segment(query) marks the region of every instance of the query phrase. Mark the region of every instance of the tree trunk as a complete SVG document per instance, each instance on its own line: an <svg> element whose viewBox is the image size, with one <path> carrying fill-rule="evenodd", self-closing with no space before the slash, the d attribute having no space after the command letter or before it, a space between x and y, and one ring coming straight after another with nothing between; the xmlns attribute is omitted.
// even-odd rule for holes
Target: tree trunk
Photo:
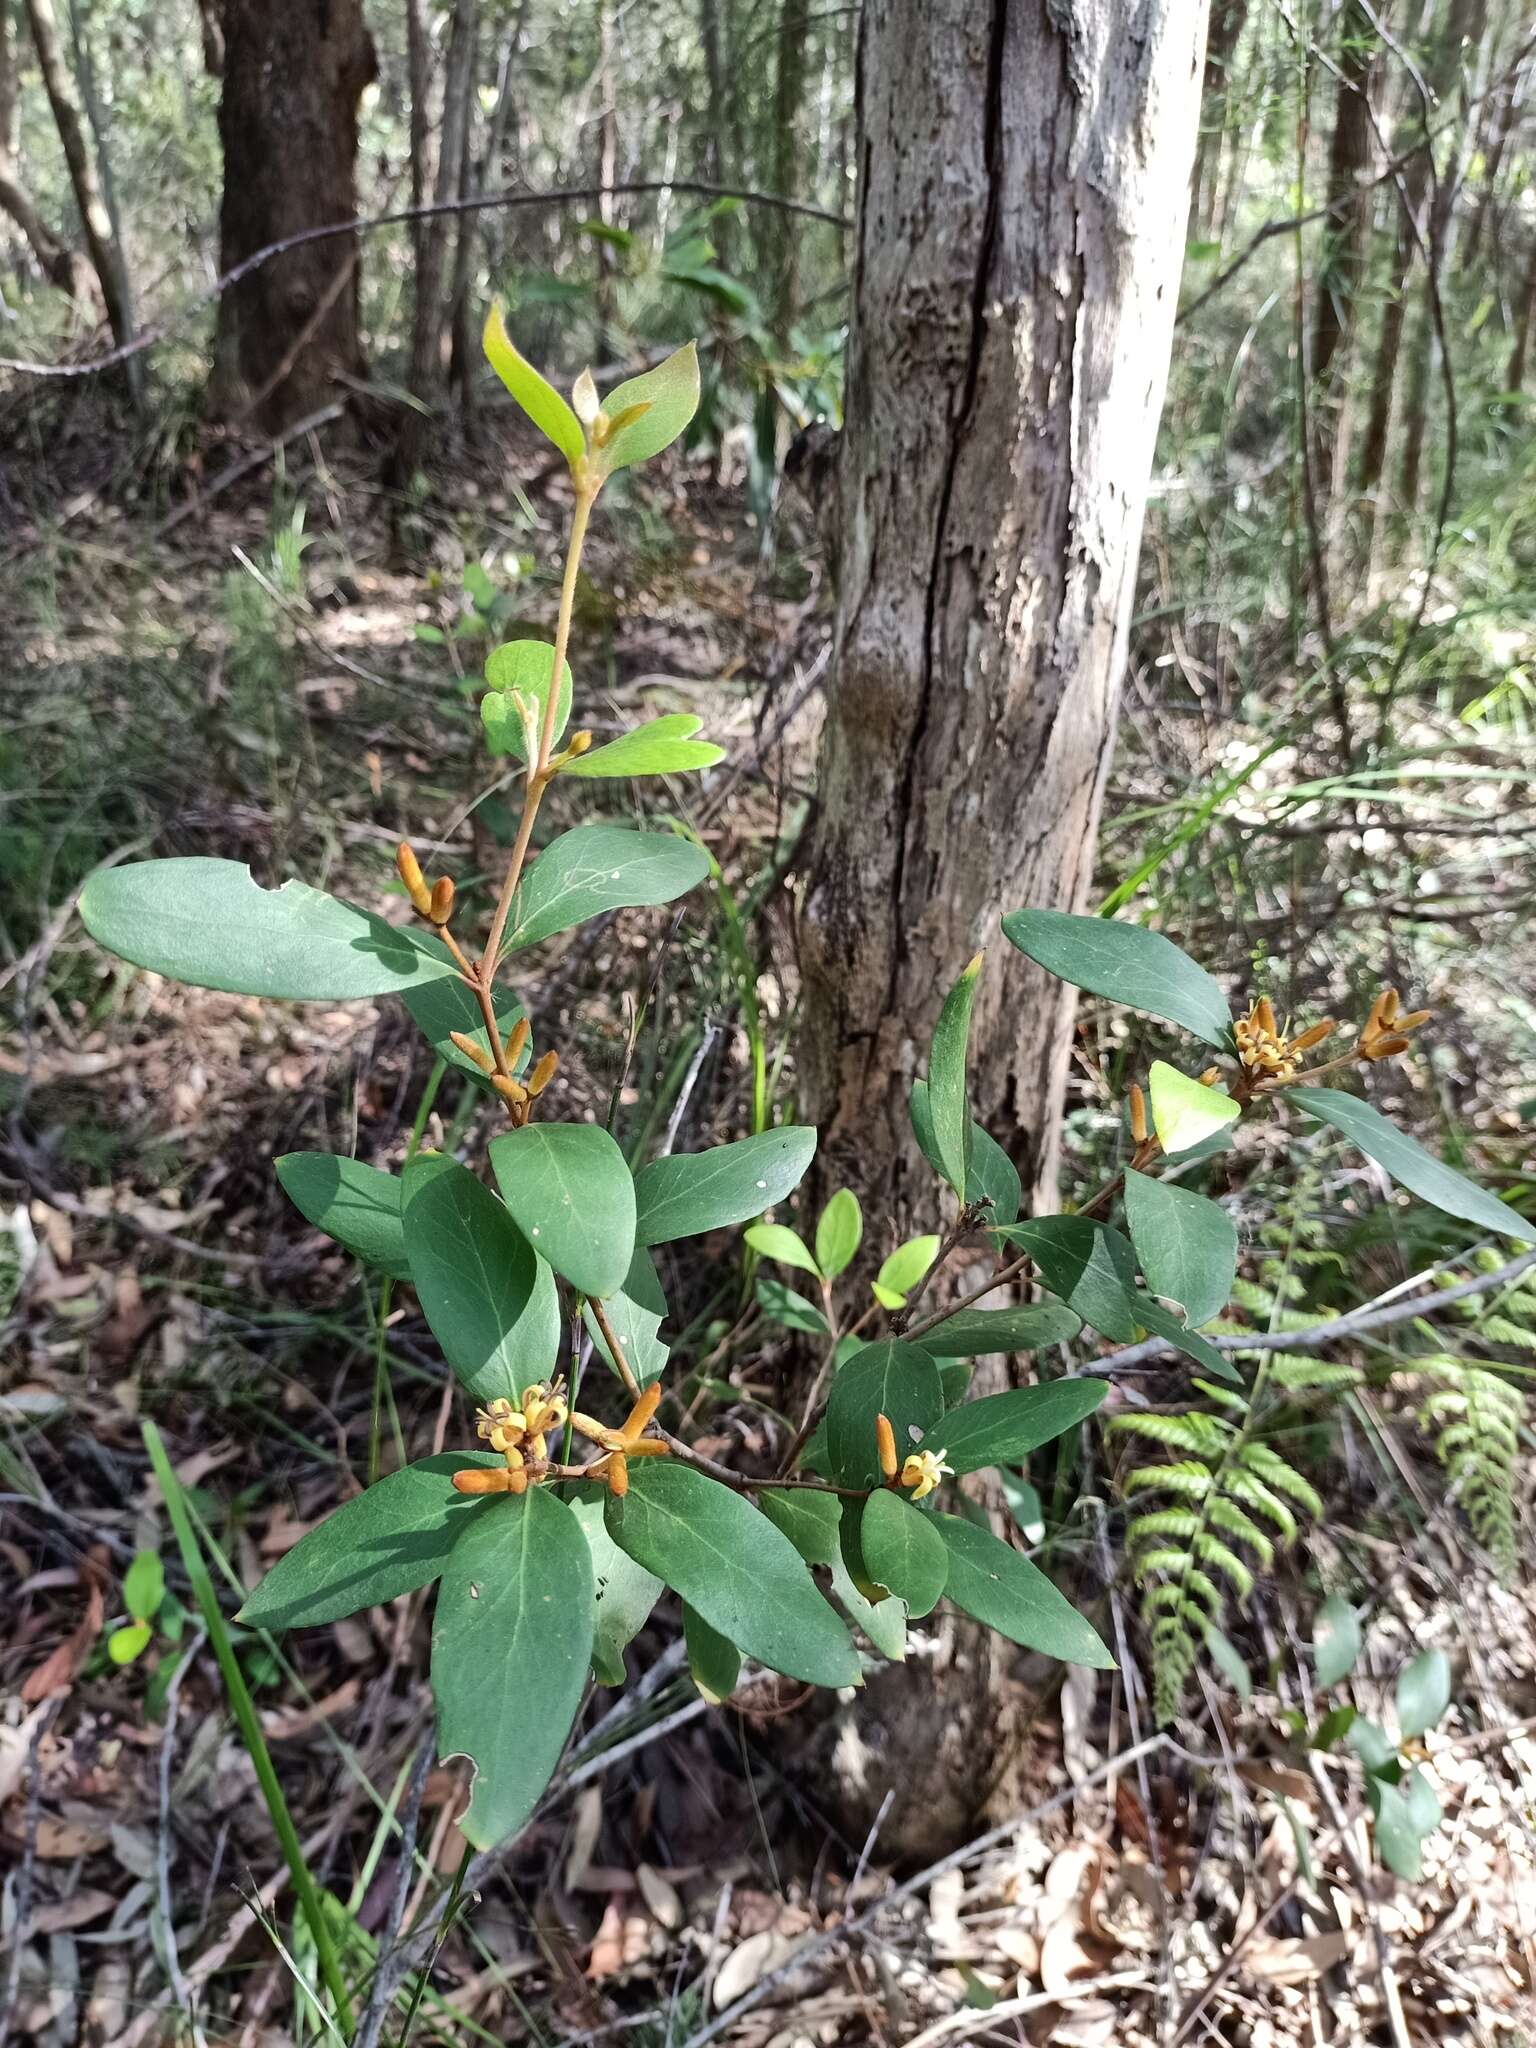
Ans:
<svg viewBox="0 0 1536 2048"><path fill-rule="evenodd" d="M229 270L259 249L309 229L355 217L358 97L377 72L374 48L363 19L362 0L223 0L224 49L219 124L225 166L220 221L222 269ZM220 297L215 366L209 389L209 411L277 433L324 406L335 394L338 379L361 380L367 372L359 332L359 247L351 236L309 243L259 265Z"/></svg>
<svg viewBox="0 0 1536 2048"><path fill-rule="evenodd" d="M781 0L777 55L774 123L773 190L791 199L798 195L800 166L799 125L805 83L808 0ZM783 339L795 317L798 297L798 247L803 224L794 217L777 209L769 209L764 224L768 238L768 312L775 334Z"/></svg>
<svg viewBox="0 0 1536 2048"><path fill-rule="evenodd" d="M1515 318L1514 339L1505 377L1505 392L1517 398L1523 391L1527 372L1529 346L1536 307L1536 237L1534 235L1523 276Z"/></svg>
<svg viewBox="0 0 1536 2048"><path fill-rule="evenodd" d="M99 282L114 342L121 347L134 338L126 267L102 193L97 171L88 147L63 50L52 0L25 0L41 72L58 131L93 266Z"/></svg>
<svg viewBox="0 0 1536 2048"><path fill-rule="evenodd" d="M1111 748L1145 497L1170 353L1197 122L1204 0L1171 0L1129 35L1117 0L864 0L858 59L861 189L852 350L840 480L842 538L834 672L819 768L820 802L801 912L803 1106L822 1129L821 1184L849 1183L864 1202L872 1242L887 1247L914 1222L933 1228L937 1195L910 1137L907 1104L944 994L977 949L989 948L971 1025L973 1110L1039 1191L1053 1178L1075 997L999 941L998 913L1026 904L1079 909L1089 894L1100 800ZM966 1828L1011 1752L1007 1675L1017 1655L978 1628L944 1621L935 1657L900 1668L836 1729L836 1786L854 1821L871 1814L885 1785L922 1787L885 1825L881 1853L921 1854Z"/></svg>
<svg viewBox="0 0 1536 2048"><path fill-rule="evenodd" d="M1204 69L1199 132L1193 178L1193 204L1198 233L1208 235L1216 217L1216 202L1225 143L1231 124L1231 65L1247 14L1247 0L1212 0Z"/></svg>
<svg viewBox="0 0 1536 2048"><path fill-rule="evenodd" d="M1369 84L1377 46L1372 19L1358 0L1346 0L1343 12L1337 104L1329 151L1327 202L1332 211L1321 256L1314 316L1311 371L1321 400L1334 380L1335 359L1352 331L1365 256L1365 225L1362 180L1372 161L1372 135Z"/></svg>
<svg viewBox="0 0 1536 2048"><path fill-rule="evenodd" d="M90 266L84 255L70 247L45 220L20 171L18 68L14 16L10 0L0 0L0 210L15 221L45 279L79 304L89 295Z"/></svg>

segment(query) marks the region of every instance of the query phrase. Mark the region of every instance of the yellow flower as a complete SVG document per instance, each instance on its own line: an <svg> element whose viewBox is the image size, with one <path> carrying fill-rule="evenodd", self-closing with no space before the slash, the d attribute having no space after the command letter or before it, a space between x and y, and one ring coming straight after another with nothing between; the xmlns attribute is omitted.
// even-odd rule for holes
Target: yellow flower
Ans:
<svg viewBox="0 0 1536 2048"><path fill-rule="evenodd" d="M1254 1000L1247 1017L1238 1019L1234 1027L1234 1034L1242 1064L1250 1076L1288 1082L1295 1078L1301 1067L1300 1056L1325 1040L1336 1027L1333 1020L1325 1018L1292 1040L1279 1030L1272 1002L1267 996Z"/></svg>
<svg viewBox="0 0 1536 2048"><path fill-rule="evenodd" d="M573 1413L570 1418L575 1430L600 1446L608 1454L584 1467L584 1477L606 1482L615 1496L622 1498L628 1491L627 1458L667 1455L669 1446L660 1439L644 1435L661 1403L661 1385L653 1383L636 1400L629 1416L619 1430L612 1429L579 1412Z"/></svg>
<svg viewBox="0 0 1536 2048"><path fill-rule="evenodd" d="M902 1466L899 1482L902 1487L911 1489L913 1501L921 1500L934 1491L944 1477L953 1476L953 1469L942 1463L947 1453L941 1449L936 1452L924 1451L909 1455Z"/></svg>

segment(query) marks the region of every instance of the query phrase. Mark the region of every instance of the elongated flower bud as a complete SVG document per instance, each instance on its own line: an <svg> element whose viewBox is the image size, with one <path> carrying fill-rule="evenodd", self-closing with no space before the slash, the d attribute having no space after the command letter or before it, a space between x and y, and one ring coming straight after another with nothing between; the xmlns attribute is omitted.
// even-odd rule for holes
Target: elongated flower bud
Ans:
<svg viewBox="0 0 1536 2048"><path fill-rule="evenodd" d="M1325 1041L1337 1028L1335 1019L1324 1019L1315 1024L1291 1042L1288 1051L1293 1054L1304 1052Z"/></svg>
<svg viewBox="0 0 1536 2048"><path fill-rule="evenodd" d="M489 1053L474 1039L466 1034L455 1031L450 1034L451 1041L455 1047L472 1060L481 1071L490 1074L494 1069L494 1063Z"/></svg>
<svg viewBox="0 0 1536 2048"><path fill-rule="evenodd" d="M398 846L396 858L397 869L414 907L421 916L430 915L431 896L417 858L408 842L402 841Z"/></svg>
<svg viewBox="0 0 1536 2048"><path fill-rule="evenodd" d="M888 1417L881 1413L876 1417L876 1431L879 1460L882 1473L887 1481L894 1479L899 1469L896 1445L893 1429Z"/></svg>
<svg viewBox="0 0 1536 2048"><path fill-rule="evenodd" d="M514 1067L526 1047L530 1033L529 1019L525 1016L520 1016L507 1038L504 1049L508 1067Z"/></svg>
<svg viewBox="0 0 1536 2048"><path fill-rule="evenodd" d="M1392 1057L1408 1049L1410 1040L1401 1034L1374 1038L1364 1049L1361 1056L1366 1060L1371 1062Z"/></svg>
<svg viewBox="0 0 1536 2048"><path fill-rule="evenodd" d="M454 904L455 886L451 878L444 876L438 878L432 887L427 914L435 925L445 926L451 918Z"/></svg>
<svg viewBox="0 0 1536 2048"><path fill-rule="evenodd" d="M1133 1139L1138 1146L1147 1142L1149 1134L1145 1097L1139 1084L1132 1083L1129 1090L1130 1122Z"/></svg>
<svg viewBox="0 0 1536 2048"><path fill-rule="evenodd" d="M537 1061L527 1081L527 1093L530 1098L535 1098L541 1094L555 1075L559 1064L559 1053L551 1049Z"/></svg>
<svg viewBox="0 0 1536 2048"><path fill-rule="evenodd" d="M505 1468L467 1467L452 1474L452 1484L459 1493L470 1495L483 1495L505 1493L514 1490L511 1483L515 1475Z"/></svg>
<svg viewBox="0 0 1536 2048"><path fill-rule="evenodd" d="M527 1090L516 1080L500 1074L492 1074L492 1084L500 1095L514 1107L519 1108L525 1107L529 1099Z"/></svg>

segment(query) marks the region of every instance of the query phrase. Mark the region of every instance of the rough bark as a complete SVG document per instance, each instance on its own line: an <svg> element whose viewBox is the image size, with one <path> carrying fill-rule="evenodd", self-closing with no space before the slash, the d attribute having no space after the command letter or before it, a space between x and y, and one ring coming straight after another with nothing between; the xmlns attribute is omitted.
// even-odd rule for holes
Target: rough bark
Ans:
<svg viewBox="0 0 1536 2048"><path fill-rule="evenodd" d="M221 267L229 270L258 249L313 228L355 216L358 97L376 74L374 49L363 20L362 0L223 0L223 65L219 123L225 168L220 218ZM367 372L359 332L359 251L350 237L337 237L300 246L258 266L221 296L209 411L275 434L333 399L338 379L362 380Z"/></svg>
<svg viewBox="0 0 1536 2048"><path fill-rule="evenodd" d="M1358 0L1347 0L1343 12L1337 103L1329 150L1327 201L1333 212L1327 228L1319 272L1313 329L1311 370L1321 397L1333 380L1335 359L1352 331L1366 251L1365 219L1361 182L1371 163L1373 142L1369 98L1370 76L1377 49L1374 23Z"/></svg>
<svg viewBox="0 0 1536 2048"><path fill-rule="evenodd" d="M120 347L131 341L133 329L126 268L103 195L96 165L88 148L52 0L25 0L38 60L85 233L87 249L98 280L114 341Z"/></svg>
<svg viewBox="0 0 1536 2048"><path fill-rule="evenodd" d="M1145 495L1170 354L1197 118L1204 28L1203 0L1172 0L1129 18L1116 0L864 0L858 58L861 194L852 351L840 484L842 537L835 663L820 764L821 805L802 898L802 1102L822 1128L822 1181L851 1183L864 1201L874 1241L935 1216L933 1178L911 1146L906 1103L944 993L979 947L990 949L972 1023L974 1110L1038 1188L1052 1180L1074 998L999 940L998 913L1025 903L1079 909L1088 895L1099 806L1112 742ZM869 1815L887 1784L922 1788L887 1820L881 1853L918 1854L962 1831L1007 1763L1013 1650L977 1629L944 1622L932 1658L908 1660L828 1733L839 1792L853 1822Z"/></svg>

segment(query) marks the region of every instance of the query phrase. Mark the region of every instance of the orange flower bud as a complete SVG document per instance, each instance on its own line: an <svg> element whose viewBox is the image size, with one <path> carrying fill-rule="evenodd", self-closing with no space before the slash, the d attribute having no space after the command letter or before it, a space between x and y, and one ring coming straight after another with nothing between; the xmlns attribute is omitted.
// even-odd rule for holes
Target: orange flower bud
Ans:
<svg viewBox="0 0 1536 2048"><path fill-rule="evenodd" d="M1203 1086L1213 1086L1220 1078L1220 1069L1214 1065L1204 1070L1198 1077L1199 1084Z"/></svg>
<svg viewBox="0 0 1536 2048"><path fill-rule="evenodd" d="M1145 1097L1140 1086L1132 1082L1129 1090L1130 1122L1133 1139L1138 1145L1145 1144L1149 1135Z"/></svg>
<svg viewBox="0 0 1536 2048"><path fill-rule="evenodd" d="M528 1091L515 1079L499 1074L492 1074L490 1078L494 1087L503 1098L515 1108L525 1108L528 1101Z"/></svg>
<svg viewBox="0 0 1536 2048"><path fill-rule="evenodd" d="M452 878L445 876L438 878L432 887L427 914L433 923L439 926L446 925L451 918L454 904L455 888Z"/></svg>
<svg viewBox="0 0 1536 2048"><path fill-rule="evenodd" d="M1375 1039L1363 1050L1362 1057L1372 1062L1394 1056L1408 1049L1409 1040L1400 1034Z"/></svg>
<svg viewBox="0 0 1536 2048"><path fill-rule="evenodd" d="M483 1072L490 1074L494 1069L494 1064L490 1054L471 1037L466 1034L455 1031L450 1033L451 1042Z"/></svg>
<svg viewBox="0 0 1536 2048"><path fill-rule="evenodd" d="M1335 1019L1324 1019L1314 1025L1290 1043L1288 1050L1293 1054L1304 1052L1326 1040L1337 1028Z"/></svg>
<svg viewBox="0 0 1536 2048"><path fill-rule="evenodd" d="M399 875L417 912L425 917L430 911L431 895L414 852L408 842L402 840L397 849L396 862Z"/></svg>
<svg viewBox="0 0 1536 2048"><path fill-rule="evenodd" d="M551 1049L543 1055L535 1065L527 1083L527 1094L531 1099L539 1096L553 1078L559 1066L559 1053Z"/></svg>
<svg viewBox="0 0 1536 2048"><path fill-rule="evenodd" d="M526 1476L520 1473L515 1474L504 1468L466 1467L452 1474L452 1484L458 1492L468 1495L486 1495L522 1490L526 1485ZM515 1477L522 1481L522 1485L514 1489L512 1482Z"/></svg>
<svg viewBox="0 0 1536 2048"><path fill-rule="evenodd" d="M1406 1033L1416 1029L1429 1020L1434 1013L1428 1009L1421 1009L1395 1018L1395 1029L1400 1033Z"/></svg>
<svg viewBox="0 0 1536 2048"><path fill-rule="evenodd" d="M887 1481L894 1479L899 1469L896 1444L893 1429L889 1418L882 1413L876 1417L876 1432L879 1460L882 1473Z"/></svg>
<svg viewBox="0 0 1536 2048"><path fill-rule="evenodd" d="M1399 995L1395 988L1390 987L1382 991L1380 998L1380 1023L1383 1028L1389 1028L1395 1023L1399 1008Z"/></svg>
<svg viewBox="0 0 1536 2048"><path fill-rule="evenodd" d="M611 1453L605 1462L607 1479L610 1490L614 1497L622 1499L627 1495L628 1489L627 1463L623 1453Z"/></svg>
<svg viewBox="0 0 1536 2048"><path fill-rule="evenodd" d="M530 1033L529 1019L525 1016L520 1016L507 1038L505 1046L505 1056L508 1067L514 1067L527 1044Z"/></svg>
<svg viewBox="0 0 1536 2048"><path fill-rule="evenodd" d="M1265 995L1257 1001L1253 1008L1253 1017L1265 1033L1272 1036L1277 1035L1277 1023L1272 1001Z"/></svg>

